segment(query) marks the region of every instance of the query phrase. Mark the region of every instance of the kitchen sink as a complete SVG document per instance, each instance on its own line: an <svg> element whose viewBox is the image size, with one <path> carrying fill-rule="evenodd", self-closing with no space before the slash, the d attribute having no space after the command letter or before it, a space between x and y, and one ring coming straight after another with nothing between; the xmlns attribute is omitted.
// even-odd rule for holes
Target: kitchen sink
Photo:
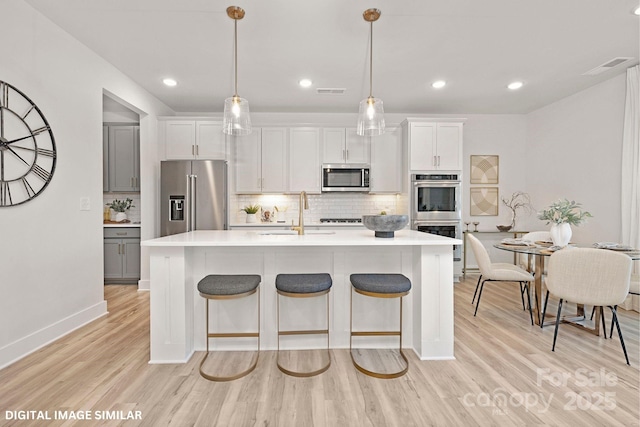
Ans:
<svg viewBox="0 0 640 427"><path fill-rule="evenodd" d="M274 230L272 231L266 231L258 233L261 235L297 235L297 231L293 230ZM335 231L312 230L305 230L305 235L328 235L335 234Z"/></svg>

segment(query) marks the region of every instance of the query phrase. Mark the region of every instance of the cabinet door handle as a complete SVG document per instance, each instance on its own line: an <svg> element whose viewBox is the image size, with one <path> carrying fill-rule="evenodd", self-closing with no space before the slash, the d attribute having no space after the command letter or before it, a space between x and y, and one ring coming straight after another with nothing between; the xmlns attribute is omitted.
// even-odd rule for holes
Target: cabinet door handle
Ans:
<svg viewBox="0 0 640 427"><path fill-rule="evenodd" d="M348 154L349 154L348 150L348 149L344 151L346 151L346 155L345 160L348 161Z"/></svg>
<svg viewBox="0 0 640 427"><path fill-rule="evenodd" d="M195 147L196 151L196 155L199 155L199 145L196 144Z"/></svg>
<svg viewBox="0 0 640 427"><path fill-rule="evenodd" d="M433 156L432 163L433 166L437 166L436 160L436 156Z"/></svg>
<svg viewBox="0 0 640 427"><path fill-rule="evenodd" d="M261 178L258 178L257 181L257 186L260 190L261 186Z"/></svg>
<svg viewBox="0 0 640 427"><path fill-rule="evenodd" d="M126 253L126 247L124 243L120 244L122 245L122 254L125 255Z"/></svg>
<svg viewBox="0 0 640 427"><path fill-rule="evenodd" d="M195 155L195 145L192 145L192 155Z"/></svg>
<svg viewBox="0 0 640 427"><path fill-rule="evenodd" d="M120 236L126 236L127 234L127 232L117 232L116 234Z"/></svg>
<svg viewBox="0 0 640 427"><path fill-rule="evenodd" d="M122 244L118 243L118 254L121 255L121 245Z"/></svg>
<svg viewBox="0 0 640 427"><path fill-rule="evenodd" d="M345 151L347 150L343 149L342 152L342 159L345 160L346 160Z"/></svg>
<svg viewBox="0 0 640 427"><path fill-rule="evenodd" d="M440 166L440 156L437 156L438 162L438 166Z"/></svg>

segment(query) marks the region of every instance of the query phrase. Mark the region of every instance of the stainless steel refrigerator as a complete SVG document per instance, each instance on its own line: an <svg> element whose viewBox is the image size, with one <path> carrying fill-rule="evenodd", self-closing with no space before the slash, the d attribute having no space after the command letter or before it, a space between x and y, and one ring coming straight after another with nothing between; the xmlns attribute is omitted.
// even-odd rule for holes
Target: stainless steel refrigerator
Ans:
<svg viewBox="0 0 640 427"><path fill-rule="evenodd" d="M161 236L169 235L196 230L222 230L227 229L227 162L222 160L173 160L161 162Z"/></svg>

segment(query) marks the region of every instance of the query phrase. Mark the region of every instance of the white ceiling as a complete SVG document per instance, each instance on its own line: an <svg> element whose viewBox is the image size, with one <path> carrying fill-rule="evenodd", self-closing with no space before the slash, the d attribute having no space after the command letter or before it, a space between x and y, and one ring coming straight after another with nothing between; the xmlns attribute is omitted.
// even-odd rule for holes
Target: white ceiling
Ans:
<svg viewBox="0 0 640 427"><path fill-rule="evenodd" d="M247 16L238 23L239 94L248 100L253 112L357 112L359 100L368 97L369 24L362 19L363 10L377 6L383 14L373 26L373 95L383 100L386 113L526 113L607 79L639 61L640 18L632 14L639 0L366 0L226 0L24 0L178 112L221 112L224 99L233 94L233 21L225 15L227 5L243 6ZM616 57L634 57L632 61L597 76L582 76L585 72ZM317 95L315 88L346 88L345 95ZM520 91L507 91L506 84L517 79L526 83ZM180 84L172 89L164 86L160 80L171 75ZM303 76L313 80L313 87L304 90L296 84ZM432 81L443 78L449 84L439 91L429 87Z"/></svg>

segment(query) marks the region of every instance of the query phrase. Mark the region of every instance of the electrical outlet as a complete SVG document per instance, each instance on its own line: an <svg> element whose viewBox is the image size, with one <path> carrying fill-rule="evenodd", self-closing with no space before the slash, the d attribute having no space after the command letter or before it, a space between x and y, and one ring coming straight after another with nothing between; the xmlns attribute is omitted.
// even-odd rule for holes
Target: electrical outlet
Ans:
<svg viewBox="0 0 640 427"><path fill-rule="evenodd" d="M81 197L80 200L80 210L83 211L89 211L90 209L90 198L88 197Z"/></svg>

